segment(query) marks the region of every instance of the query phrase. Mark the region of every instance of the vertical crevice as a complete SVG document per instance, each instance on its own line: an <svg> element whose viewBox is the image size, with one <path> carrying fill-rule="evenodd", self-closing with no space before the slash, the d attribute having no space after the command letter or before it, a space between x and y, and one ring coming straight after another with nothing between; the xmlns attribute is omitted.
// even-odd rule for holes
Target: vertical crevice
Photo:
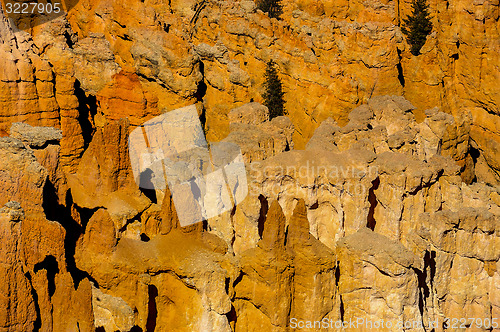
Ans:
<svg viewBox="0 0 500 332"><path fill-rule="evenodd" d="M230 215L230 219L232 227L234 228L234 217L236 212L237 204L234 204L234 205L231 211ZM233 247L236 239L236 235L234 231L232 233L231 243L231 247ZM235 197L234 195L233 197Z"/></svg>
<svg viewBox="0 0 500 332"><path fill-rule="evenodd" d="M25 273L25 276L29 282L29 285L31 289L30 291L33 298L34 305L36 314L36 319L34 323L33 331L36 332L40 331L42 325L41 316L41 311L40 311L38 295L36 291L33 286L32 281L31 274L29 273Z"/></svg>
<svg viewBox="0 0 500 332"><path fill-rule="evenodd" d="M201 60L199 63L199 69L202 76L202 78L198 84L197 89L195 96L197 100L197 102L202 104L202 109L200 117L200 121L205 135L205 137L207 137L208 131L207 123L206 112L203 102L204 98L206 95L207 90L208 86L205 82L205 66L204 64Z"/></svg>
<svg viewBox="0 0 500 332"><path fill-rule="evenodd" d="M436 262L435 260L436 256L436 252L434 251L430 251L432 252L427 252L424 258L426 266L428 266L430 271L430 277L429 281L431 288L433 287L436 270Z"/></svg>
<svg viewBox="0 0 500 332"><path fill-rule="evenodd" d="M233 332L235 329L235 325L237 321L237 315L235 309L236 308L232 305L231 304L231 309L226 315L227 319L229 323L232 328Z"/></svg>
<svg viewBox="0 0 500 332"><path fill-rule="evenodd" d="M401 50L397 49L398 57L399 60L397 65L396 66L398 73L398 79L400 83L403 88L405 87L405 80L402 65L402 59Z"/></svg>
<svg viewBox="0 0 500 332"><path fill-rule="evenodd" d="M149 299L148 304L148 315L146 327L146 332L154 332L156 328L157 316L158 314L156 301L158 294L158 290L156 286L154 285L149 285L148 288L148 295Z"/></svg>
<svg viewBox="0 0 500 332"><path fill-rule="evenodd" d="M284 246L288 245L287 244L288 238L288 234L289 226L286 226L285 230L284 239Z"/></svg>
<svg viewBox="0 0 500 332"><path fill-rule="evenodd" d="M259 198L261 205L258 222L258 233L261 240L263 234L265 221L269 207L267 199L262 195L260 195Z"/></svg>
<svg viewBox="0 0 500 332"><path fill-rule="evenodd" d="M345 310L343 301L342 296L339 292L340 272L340 263L338 260L335 269L335 276L334 274L335 280L335 288L337 293L339 297L340 307L339 305L340 315L340 319L343 323L344 320Z"/></svg>
<svg viewBox="0 0 500 332"><path fill-rule="evenodd" d="M475 183L477 182L477 178L475 170L477 162L480 157L480 150L473 147L474 146L469 146L469 153L472 159L472 166L474 170L473 177L471 184Z"/></svg>
<svg viewBox="0 0 500 332"><path fill-rule="evenodd" d="M57 221L61 216L61 210L66 208L60 204L56 189L51 181L47 179L44 186L43 191L43 198L42 207L44 211L45 215L47 219L53 221Z"/></svg>
<svg viewBox="0 0 500 332"><path fill-rule="evenodd" d="M418 305L419 311L422 317L424 316L425 307L430 296L431 290L433 287L434 280L436 269L436 260L435 262L436 255L436 251L426 251L424 257L424 267L422 271L418 269L413 269L417 276L419 292L419 301Z"/></svg>
<svg viewBox="0 0 500 332"><path fill-rule="evenodd" d="M195 96L198 102L202 102L204 97L205 97L208 87L206 83L205 82L205 66L204 64L201 60L199 63L199 69L202 76L202 80L198 83L197 90L195 94Z"/></svg>
<svg viewBox="0 0 500 332"><path fill-rule="evenodd" d="M335 286L338 288L340 277L340 269L338 261L337 264L335 271Z"/></svg>
<svg viewBox="0 0 500 332"><path fill-rule="evenodd" d="M375 230L376 223L375 216L375 210L378 204L377 197L376 199L375 190L379 189L380 182L380 178L378 177L372 182L372 186L369 190L369 193L368 198L370 206L368 215L367 220L367 224L366 226L373 231Z"/></svg>
<svg viewBox="0 0 500 332"><path fill-rule="evenodd" d="M92 139L95 129L93 123L95 115L97 114L98 104L96 96L88 94L88 96L82 88L80 82L76 79L74 88L75 94L78 100L78 121L80 125L82 130L82 134L84 141L84 149L86 150Z"/></svg>
<svg viewBox="0 0 500 332"><path fill-rule="evenodd" d="M343 300L341 295L339 295L340 303L340 320L343 322L344 321L345 311Z"/></svg>

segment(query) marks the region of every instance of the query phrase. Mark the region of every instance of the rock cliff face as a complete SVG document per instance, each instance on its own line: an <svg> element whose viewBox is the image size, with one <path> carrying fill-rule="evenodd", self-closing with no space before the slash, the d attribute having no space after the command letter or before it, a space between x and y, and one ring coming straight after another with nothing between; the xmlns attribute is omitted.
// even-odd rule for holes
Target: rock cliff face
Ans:
<svg viewBox="0 0 500 332"><path fill-rule="evenodd" d="M491 320L499 315L498 287L500 256L500 191L483 183L467 185L461 180L468 165L460 166L468 151L461 146L468 141L471 119L460 121L434 109L425 112L428 117L420 124L414 119L414 107L402 97L386 96L374 98L351 112L349 123L342 128L331 118L320 125L304 150L295 150L288 118L268 119L268 110L255 102L233 110L230 116L236 135L228 135L229 142L245 136L241 149L247 164L249 195L230 212L189 227L180 228L170 191L141 192L136 186L131 173L127 142L129 121L111 122L97 129L74 174L60 169L59 130L16 124L10 129L14 137L3 138L0 151L7 161L2 167L2 183L15 185L3 186L2 233L6 273L9 277L3 303L3 328L14 331L44 330L117 331L155 330L183 331L286 331L299 322L328 322L324 330L338 331L338 321L369 321L412 322L414 331L431 330L443 317L476 316ZM370 330L369 326L361 325L357 330ZM79 303L69 310L68 303Z"/></svg>
<svg viewBox="0 0 500 332"><path fill-rule="evenodd" d="M500 319L500 123L499 98L500 29L498 1L430 1L434 29L419 57L412 56L400 28L401 19L409 13L411 1L357 1L299 0L286 2L282 20L270 19L249 0L127 1L81 0L67 15L27 32L15 31L0 10L0 272L4 280L0 297L0 331L290 331L298 323L312 322L311 330L340 331L338 321L392 321L391 331L401 331L396 322L411 322L410 331L444 331L443 318ZM132 130L164 112L195 103L208 138L239 145L247 170L248 196L232 210L198 224L181 228L170 189L139 189L134 178L127 142ZM278 63L286 94L287 116L270 119L268 109L262 103L265 63L272 58ZM351 330L371 330L366 323Z"/></svg>
<svg viewBox="0 0 500 332"><path fill-rule="evenodd" d="M499 4L494 1L473 2L430 2L434 30L418 57L412 56L400 28L400 22L410 11L411 1L356 1L298 0L286 3L281 21L270 19L249 0L233 1L214 0L155 2L132 1L118 9L113 1L85 0L78 3L68 16L34 29L32 36L10 29L6 20L2 19L2 58L6 59L1 81L3 105L7 111L2 113L2 131L7 132L11 122L30 120L32 124L61 127L65 136L61 144L67 164L74 167L88 141L87 132L96 125L127 116L134 127L166 109L170 109L203 101L209 139L221 140L230 133L227 113L236 105L242 105L252 100L262 102L265 63L272 58L277 61L287 94L286 106L296 130L294 137L297 148L303 148L319 124L330 117L345 126L350 111L374 96L389 94L403 95L419 109L420 118L424 110L434 107L460 118L465 114L472 114L471 141L480 179L492 184L499 181L498 146L498 116L499 46Z"/></svg>

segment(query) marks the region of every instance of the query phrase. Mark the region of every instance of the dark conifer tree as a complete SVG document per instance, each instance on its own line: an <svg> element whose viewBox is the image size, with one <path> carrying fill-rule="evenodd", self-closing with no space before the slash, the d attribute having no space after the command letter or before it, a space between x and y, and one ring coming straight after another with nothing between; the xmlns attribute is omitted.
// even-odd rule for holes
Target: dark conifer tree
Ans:
<svg viewBox="0 0 500 332"><path fill-rule="evenodd" d="M403 20L402 32L406 35L408 43L411 45L411 53L416 56L420 54L420 51L426 41L427 36L431 33L432 29L432 23L430 19L429 8L426 0L413 0L412 5L412 14Z"/></svg>
<svg viewBox="0 0 500 332"><path fill-rule="evenodd" d="M266 79L265 84L264 103L269 109L271 119L276 117L286 115L285 106L284 95L282 83L279 77L277 68L276 63L271 59L267 64L265 76Z"/></svg>
<svg viewBox="0 0 500 332"><path fill-rule="evenodd" d="M279 19L283 12L283 7L281 3L281 0L258 0L257 4L257 8L267 13L270 18L274 18Z"/></svg>

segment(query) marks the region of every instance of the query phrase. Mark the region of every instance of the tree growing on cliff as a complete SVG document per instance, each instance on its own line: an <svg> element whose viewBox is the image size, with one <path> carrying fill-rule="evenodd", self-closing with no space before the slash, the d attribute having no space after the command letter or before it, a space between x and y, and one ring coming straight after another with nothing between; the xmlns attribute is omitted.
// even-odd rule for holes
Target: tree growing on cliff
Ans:
<svg viewBox="0 0 500 332"><path fill-rule="evenodd" d="M433 26L430 18L429 7L426 0L413 0L412 5L412 12L403 22L402 32L406 35L408 43L411 45L411 53L416 56L420 54L420 51L426 41L427 36L431 33Z"/></svg>
<svg viewBox="0 0 500 332"><path fill-rule="evenodd" d="M271 119L276 117L285 115L286 111L285 110L284 103L285 105L283 88L281 80L279 77L276 63L271 59L267 64L265 76L266 81L265 82L264 105L268 107L270 114Z"/></svg>
<svg viewBox="0 0 500 332"><path fill-rule="evenodd" d="M257 4L257 8L268 14L269 17L279 19L283 12L283 7L281 3L281 0L258 0Z"/></svg>

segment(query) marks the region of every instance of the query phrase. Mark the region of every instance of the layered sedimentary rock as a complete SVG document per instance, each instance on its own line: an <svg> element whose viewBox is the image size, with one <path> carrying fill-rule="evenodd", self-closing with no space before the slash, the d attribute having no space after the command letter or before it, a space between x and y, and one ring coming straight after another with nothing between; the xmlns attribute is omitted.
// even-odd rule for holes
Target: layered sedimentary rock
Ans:
<svg viewBox="0 0 500 332"><path fill-rule="evenodd" d="M16 137L2 138L2 160L16 160L16 164L3 164L3 182L18 184L4 187L6 198L20 203L8 203L1 213L11 244L6 267L17 273L9 283L17 288L6 297L5 308L11 308L10 303L29 303L20 311L7 311L4 325L13 330L29 330L39 326L45 330L63 330L77 326L82 332L102 328L106 331L149 329L232 331L264 330L286 331L300 322L329 323L325 330L337 331L338 321L383 320L394 324L411 322L414 332L432 328L436 320L459 315L495 318L500 308L497 297L500 197L498 189L481 183L465 184L472 165L467 163L470 117L456 119L436 109L426 111L427 119L417 123L413 105L400 96L378 97L350 112L349 123L343 128L330 118L319 126L304 151L294 149L291 124L285 116L269 120L267 107L254 103L232 110L230 120L235 134L226 139L240 144L247 166L248 196L232 210L205 222L181 228L169 190L140 190L133 178L128 151L128 120L112 121L97 129L74 174L60 167L59 130L15 124L10 131ZM11 232L23 226L17 237ZM68 301L79 304L68 309Z"/></svg>
<svg viewBox="0 0 500 332"><path fill-rule="evenodd" d="M234 105L242 105L252 100L262 102L265 63L271 59L277 61L286 91L286 108L296 129L294 136L297 147L303 148L319 124L329 117L344 125L351 110L376 95L391 94L403 95L419 108L419 115L424 117L423 110L437 106L460 121L462 114L472 114L471 143L477 152L478 173L482 180L492 184L498 181L498 93L498 3L430 3L434 29L419 57L412 56L400 28L402 19L410 12L411 1L388 1L382 4L366 2L294 1L286 4L281 20L270 19L250 1L199 1L159 3L132 2L118 9L113 3L87 0L79 2L69 15L34 29L31 36L23 32L14 32L2 15L2 50L7 60L2 80L4 104L2 127L5 133L12 122L26 121L34 125L61 126L65 138L62 143L64 161L73 171L88 141L88 129L127 116L134 127L167 109L172 109L198 101L203 102L209 139L221 140L230 133L227 115Z"/></svg>
<svg viewBox="0 0 500 332"><path fill-rule="evenodd" d="M51 114L46 125L56 125L59 112L72 136L68 148L75 150L68 156L70 164L81 153L75 119L84 120L88 115L77 116L75 98L63 97L76 91L79 95L80 113L86 105L96 115L98 124L128 116L134 126L159 113L158 109L171 109L202 100L206 109L206 125L211 139L221 140L230 132L226 115L235 105L241 105L251 100L262 101L265 62L274 58L278 63L287 93L287 109L297 130L294 135L297 147L303 147L323 120L332 117L341 125L347 123L349 111L374 96L384 94L404 94L420 111L435 106L460 118L462 114L472 113L472 138L478 153L482 179L494 184L497 180L497 155L498 101L495 96L498 67L498 4L431 4L434 29L419 57L412 56L400 28L400 21L410 12L410 2L388 2L380 6L362 2L334 3L326 1L297 1L286 4L282 20L271 20L250 1L208 1L173 3L167 6L134 2L118 11L112 4L96 1L82 1L69 15L69 24L62 19L35 30L33 40L26 34L15 34L5 26L5 35L22 40L25 48L34 42L38 49L48 47L41 56L33 47L28 53L14 44L7 50L14 56L30 56L41 60L26 60L28 69L39 63L43 70L27 69L22 81L35 86L39 75L41 88L23 90L27 95L7 93L15 103L25 100L38 104L50 104ZM12 109L40 109L33 106L21 104ZM5 78L4 82L15 82L18 77ZM45 114L45 108L32 114ZM35 71L34 79L28 74Z"/></svg>

